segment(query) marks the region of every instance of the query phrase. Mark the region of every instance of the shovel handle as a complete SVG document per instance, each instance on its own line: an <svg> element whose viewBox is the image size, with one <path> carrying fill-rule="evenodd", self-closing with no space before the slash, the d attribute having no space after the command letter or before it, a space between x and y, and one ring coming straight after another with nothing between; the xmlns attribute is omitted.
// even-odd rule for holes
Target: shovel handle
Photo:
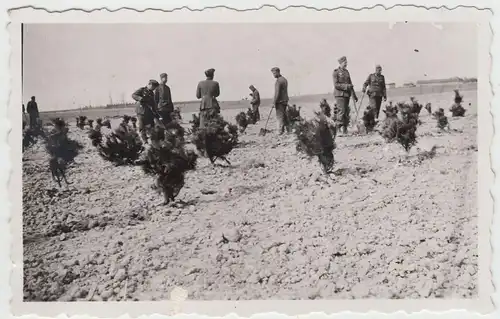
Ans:
<svg viewBox="0 0 500 319"><path fill-rule="evenodd" d="M265 131L267 128L267 127L272 111L273 110L275 106L273 104L271 108L267 119L266 122L264 129Z"/></svg>
<svg viewBox="0 0 500 319"><path fill-rule="evenodd" d="M356 115L354 123L356 123L358 118L359 113L359 109L361 109L356 107L356 103L355 101ZM364 99L365 93L366 92L363 92L359 105L361 107L363 99Z"/></svg>

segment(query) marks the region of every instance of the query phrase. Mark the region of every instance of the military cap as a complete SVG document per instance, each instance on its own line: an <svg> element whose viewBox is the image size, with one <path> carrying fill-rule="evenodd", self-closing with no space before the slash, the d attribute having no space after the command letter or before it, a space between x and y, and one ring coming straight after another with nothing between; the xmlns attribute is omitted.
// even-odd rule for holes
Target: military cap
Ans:
<svg viewBox="0 0 500 319"><path fill-rule="evenodd" d="M164 78L168 76L167 73L161 73L160 76L160 78Z"/></svg>
<svg viewBox="0 0 500 319"><path fill-rule="evenodd" d="M158 86L159 85L158 81L154 80L149 80L149 83L147 84L153 84L151 85Z"/></svg>
<svg viewBox="0 0 500 319"><path fill-rule="evenodd" d="M208 77L213 77L215 70L216 69L211 68L209 70L208 68L205 72L205 75Z"/></svg>
<svg viewBox="0 0 500 319"><path fill-rule="evenodd" d="M274 67L270 70L273 72L275 71L280 72L280 68L278 67Z"/></svg>
<svg viewBox="0 0 500 319"><path fill-rule="evenodd" d="M343 63L343 62L347 61L347 60L346 56L343 56L339 58L338 61L339 63Z"/></svg>
<svg viewBox="0 0 500 319"><path fill-rule="evenodd" d="M381 69L382 68L380 64L378 64L374 67L377 69L380 68Z"/></svg>

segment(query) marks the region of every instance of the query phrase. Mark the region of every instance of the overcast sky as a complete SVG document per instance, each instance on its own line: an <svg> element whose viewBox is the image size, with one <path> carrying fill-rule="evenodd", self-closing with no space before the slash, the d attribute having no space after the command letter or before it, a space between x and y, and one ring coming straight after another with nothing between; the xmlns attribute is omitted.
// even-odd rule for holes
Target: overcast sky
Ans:
<svg viewBox="0 0 500 319"><path fill-rule="evenodd" d="M340 24L33 24L25 26L24 53L24 103L34 94L38 99L40 111L77 108L87 105L103 105L112 102L131 101L131 93L152 78L158 79L161 72L169 73L169 81L174 101L194 100L197 82L204 79L204 69L216 68L215 76L221 86L221 100L238 100L249 95L248 86L253 83L265 98L272 95L275 82L269 69L278 65L289 82L289 95L325 93L332 91L332 71L338 66L337 59L343 55L348 56L349 70L356 89L360 89L363 82L376 64L381 64L387 81L401 83L420 79L459 76L477 77L477 30L474 23L452 23L436 25L421 23L399 23L389 28L389 23L344 23Z"/></svg>

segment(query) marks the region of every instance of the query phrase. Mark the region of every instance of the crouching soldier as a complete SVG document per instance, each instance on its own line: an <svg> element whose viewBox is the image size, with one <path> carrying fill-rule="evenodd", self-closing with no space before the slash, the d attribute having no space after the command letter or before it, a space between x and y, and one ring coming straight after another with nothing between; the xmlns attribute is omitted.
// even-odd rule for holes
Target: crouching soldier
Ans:
<svg viewBox="0 0 500 319"><path fill-rule="evenodd" d="M132 96L133 99L138 102L136 107L136 111L138 123L138 127L140 134L141 138L145 144L148 143L148 133L150 134L152 129L154 125L154 120L157 113L155 99L155 95L154 90L158 87L159 83L155 80L150 80L147 86L140 88L133 93Z"/></svg>

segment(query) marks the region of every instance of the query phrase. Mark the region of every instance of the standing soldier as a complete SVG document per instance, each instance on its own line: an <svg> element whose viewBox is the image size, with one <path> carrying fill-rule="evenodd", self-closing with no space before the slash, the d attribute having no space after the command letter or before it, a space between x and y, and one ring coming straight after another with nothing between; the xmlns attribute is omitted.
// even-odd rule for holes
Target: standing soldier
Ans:
<svg viewBox="0 0 500 319"><path fill-rule="evenodd" d="M216 98L220 95L220 90L219 83L213 80L215 71L215 69L211 68L205 71L206 78L207 79L199 82L196 91L196 98L201 99L200 106L200 128L202 128L207 124L209 120L213 118L220 113L220 107L218 102Z"/></svg>
<svg viewBox="0 0 500 319"><path fill-rule="evenodd" d="M133 99L138 102L136 107L136 111L138 122L138 128L140 132L141 138L146 145L148 143L147 132L150 132L154 124L154 119L157 112L156 107L154 90L158 87L159 83L155 80L150 80L147 86L137 89L132 95Z"/></svg>
<svg viewBox="0 0 500 319"><path fill-rule="evenodd" d="M286 127L287 132L290 132L290 127L288 122L287 111L286 113L289 99L288 94L288 84L287 79L282 76L278 67L273 67L271 71L276 79L275 86L275 92L273 100L273 103L276 109L276 114L278 122L278 126L279 134L282 135Z"/></svg>
<svg viewBox="0 0 500 319"><path fill-rule="evenodd" d="M351 95L356 103L358 100L356 94L353 87L350 75L347 69L347 58L344 56L338 59L339 64L338 68L334 70L333 75L334 91L334 95L338 109L337 118L337 132L342 126L343 130L343 134L347 134L347 128L349 124L350 117L349 112L350 112L349 105Z"/></svg>
<svg viewBox="0 0 500 319"><path fill-rule="evenodd" d="M363 86L362 92L364 93L366 92L369 98L371 108L375 111L375 116L378 120L382 100L387 101L386 90L385 77L381 74L382 70L381 65L376 65L375 73L369 75ZM369 87L368 91L365 90Z"/></svg>
<svg viewBox="0 0 500 319"><path fill-rule="evenodd" d="M38 123L39 114L38 105L37 105L35 96L32 96L30 101L28 102L26 111L29 115L30 124L30 128L32 128L32 129L36 127Z"/></svg>
<svg viewBox="0 0 500 319"><path fill-rule="evenodd" d="M160 118L159 120L166 124L172 121L172 114L174 110L174 107L171 95L171 91L168 85L166 85L168 80L168 76L165 72L160 75L161 82L158 87L155 91L155 101L158 108L158 111Z"/></svg>
<svg viewBox="0 0 500 319"><path fill-rule="evenodd" d="M254 112L256 120L258 121L260 120L260 116L259 107L261 102L260 98L260 94L258 90L253 86L255 85L250 85L249 89L252 91L252 99L250 103L252 107L252 111Z"/></svg>

